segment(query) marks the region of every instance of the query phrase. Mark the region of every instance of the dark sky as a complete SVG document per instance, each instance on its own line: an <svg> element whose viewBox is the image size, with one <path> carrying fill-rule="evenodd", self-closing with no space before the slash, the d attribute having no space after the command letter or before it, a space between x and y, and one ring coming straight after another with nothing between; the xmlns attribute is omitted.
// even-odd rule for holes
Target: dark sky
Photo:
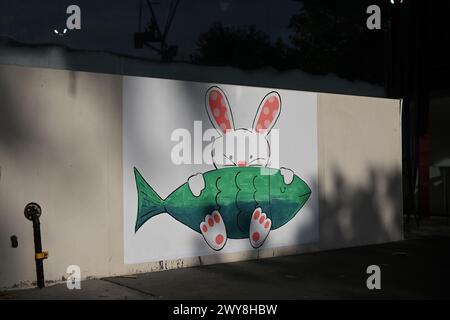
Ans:
<svg viewBox="0 0 450 320"><path fill-rule="evenodd" d="M137 50L133 48L133 32L137 31L138 25L139 0L44 0L40 1L32 0L0 0L0 35L10 37L22 42L31 43L60 43L76 48L113 51L117 52L143 56L153 56L149 49ZM280 37L287 40L289 32L288 25L290 17L301 9L301 2L290 0L181 0L172 26L168 38L168 43L180 46L177 60L187 60L195 48L199 34L205 32L215 22L219 21L228 26L255 25L257 29L266 32L273 39ZM63 37L57 36L53 30L57 28L60 32L65 26L65 22L68 16L65 12L69 4L76 4L80 6L82 14L82 31L70 31ZM160 25L164 25L167 16L170 0L152 0ZM144 17L148 17L148 11L144 0Z"/></svg>

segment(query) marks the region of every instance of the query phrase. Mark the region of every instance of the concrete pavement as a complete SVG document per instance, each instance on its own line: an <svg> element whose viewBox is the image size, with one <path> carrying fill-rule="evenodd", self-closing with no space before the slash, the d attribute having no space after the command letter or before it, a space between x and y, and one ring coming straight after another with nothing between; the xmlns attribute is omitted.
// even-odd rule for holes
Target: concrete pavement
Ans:
<svg viewBox="0 0 450 320"><path fill-rule="evenodd" d="M411 223L404 233L411 239L393 243L352 248L243 262L204 266L137 275L126 277L116 277L83 281L81 290L68 290L64 283L41 289L18 290L0 293L0 299L417 299L450 298L450 294L447 288L450 284L450 228L448 220L442 219L437 223L424 222L418 227ZM381 268L381 290L368 290L366 286L366 267L375 264Z"/></svg>

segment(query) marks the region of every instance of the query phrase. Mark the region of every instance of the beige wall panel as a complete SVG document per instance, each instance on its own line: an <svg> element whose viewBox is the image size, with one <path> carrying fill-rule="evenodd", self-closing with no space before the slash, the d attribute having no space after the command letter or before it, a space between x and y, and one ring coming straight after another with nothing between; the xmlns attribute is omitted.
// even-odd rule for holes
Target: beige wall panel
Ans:
<svg viewBox="0 0 450 320"><path fill-rule="evenodd" d="M401 142L400 102L395 100L327 94L320 94L318 110L319 168L320 216L320 235L322 248L329 248L360 245L400 240L402 236Z"/></svg>

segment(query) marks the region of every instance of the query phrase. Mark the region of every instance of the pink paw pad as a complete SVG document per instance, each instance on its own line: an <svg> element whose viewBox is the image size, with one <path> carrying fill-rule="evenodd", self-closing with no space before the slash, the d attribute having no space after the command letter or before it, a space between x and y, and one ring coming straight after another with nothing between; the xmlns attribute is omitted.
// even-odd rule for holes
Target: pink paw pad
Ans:
<svg viewBox="0 0 450 320"><path fill-rule="evenodd" d="M261 208L256 208L252 215L252 218L250 224L250 232L249 237L251 245L255 248L260 247L264 242L268 235L270 231L271 225L271 219L267 218L266 214L262 212Z"/></svg>
<svg viewBox="0 0 450 320"><path fill-rule="evenodd" d="M214 211L211 215L207 215L200 225L200 229L204 238L209 246L214 250L218 250L222 249L226 242L227 237L225 225L221 216L218 211Z"/></svg>

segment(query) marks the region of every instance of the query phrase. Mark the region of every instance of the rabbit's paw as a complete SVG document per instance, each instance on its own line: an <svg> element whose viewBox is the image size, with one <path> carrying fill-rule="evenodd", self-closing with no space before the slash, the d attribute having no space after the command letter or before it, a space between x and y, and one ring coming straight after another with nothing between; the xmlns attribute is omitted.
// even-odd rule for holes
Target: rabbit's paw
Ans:
<svg viewBox="0 0 450 320"><path fill-rule="evenodd" d="M221 216L218 211L214 211L211 215L206 215L205 219L200 225L200 229L205 240L210 247L215 250L221 250L224 246L227 240L227 235L225 225Z"/></svg>
<svg viewBox="0 0 450 320"><path fill-rule="evenodd" d="M267 218L266 214L262 212L261 208L256 208L252 214L252 218L250 224L250 232L249 237L251 245L255 248L259 247L263 244L269 233L271 228L271 219Z"/></svg>
<svg viewBox="0 0 450 320"><path fill-rule="evenodd" d="M203 174L199 173L188 178L188 183L190 190L195 197L198 197L201 193L202 191L205 187L205 183L204 179Z"/></svg>
<svg viewBox="0 0 450 320"><path fill-rule="evenodd" d="M291 169L283 168L284 167L280 168L280 173L283 177L284 183L288 185L291 183L292 183L294 175L293 171Z"/></svg>

